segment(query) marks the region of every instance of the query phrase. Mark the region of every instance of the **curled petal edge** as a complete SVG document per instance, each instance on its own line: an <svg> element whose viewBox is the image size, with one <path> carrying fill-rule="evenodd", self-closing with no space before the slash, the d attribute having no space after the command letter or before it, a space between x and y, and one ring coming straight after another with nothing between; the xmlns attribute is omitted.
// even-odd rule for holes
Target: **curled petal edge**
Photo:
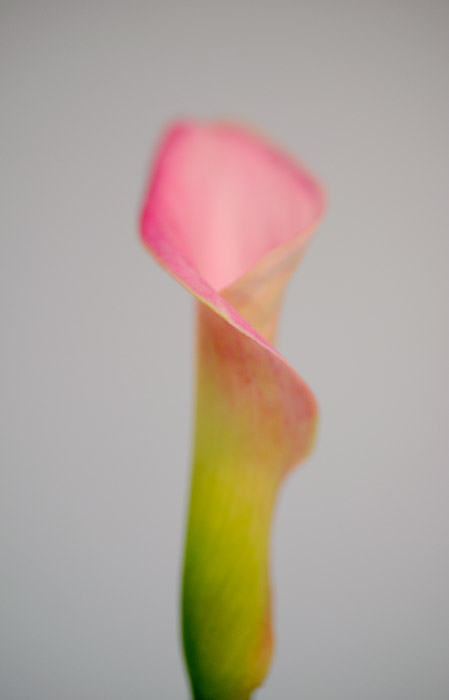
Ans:
<svg viewBox="0 0 449 700"><path fill-rule="evenodd" d="M309 387L273 346L284 287L300 259L324 209L324 195L317 181L300 166L248 129L228 124L197 124L182 122L171 128L162 140L145 197L141 220L141 237L155 259L197 299L197 382L196 421L192 481L183 580L183 642L195 700L248 700L253 689L261 684L269 668L273 645L269 567L270 527L277 491L286 473L307 456L313 444L318 414L316 401Z"/></svg>

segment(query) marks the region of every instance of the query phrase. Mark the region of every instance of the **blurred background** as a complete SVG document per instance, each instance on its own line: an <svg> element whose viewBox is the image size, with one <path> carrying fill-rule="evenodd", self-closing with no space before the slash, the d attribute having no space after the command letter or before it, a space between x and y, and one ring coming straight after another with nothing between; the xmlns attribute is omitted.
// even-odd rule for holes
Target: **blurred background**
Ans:
<svg viewBox="0 0 449 700"><path fill-rule="evenodd" d="M449 400L448 363L449 5L445 0L184 1L118 0L2 0L0 6L0 180L0 256L1 604L0 697L4 700L133 700L189 698L178 633L178 597L191 450L194 351L192 298L155 264L138 241L137 220L151 156L162 129L175 118L229 117L254 125L308 165L326 185L329 209L288 291L281 321L280 350L316 392L321 408L320 434L312 458L287 481L278 506L273 536L273 573L277 648L272 670L257 700L444 700L449 693L448 432Z"/></svg>

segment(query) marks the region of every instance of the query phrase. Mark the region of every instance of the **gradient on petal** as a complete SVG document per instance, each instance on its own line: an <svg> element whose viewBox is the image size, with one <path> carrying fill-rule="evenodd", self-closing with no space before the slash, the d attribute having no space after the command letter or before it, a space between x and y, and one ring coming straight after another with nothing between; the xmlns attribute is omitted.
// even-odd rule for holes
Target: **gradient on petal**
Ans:
<svg viewBox="0 0 449 700"><path fill-rule="evenodd" d="M191 493L183 582L183 642L195 700L246 700L267 674L272 653L269 564L270 528L277 491L286 473L310 452L316 428L317 406L311 390L273 347L284 288L323 212L323 193L314 178L285 155L249 130L232 125L180 123L169 130L161 144L145 201L141 223L142 240L162 266L196 297L198 339L196 425Z"/></svg>

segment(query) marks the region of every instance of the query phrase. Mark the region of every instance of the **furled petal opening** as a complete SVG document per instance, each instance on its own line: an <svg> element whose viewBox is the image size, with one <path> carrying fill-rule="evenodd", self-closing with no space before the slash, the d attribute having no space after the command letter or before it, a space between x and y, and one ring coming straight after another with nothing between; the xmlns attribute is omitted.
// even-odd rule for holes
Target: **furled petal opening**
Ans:
<svg viewBox="0 0 449 700"><path fill-rule="evenodd" d="M273 347L282 293L323 211L323 194L317 182L300 166L252 132L234 125L181 123L171 129L161 144L143 210L141 226L142 239L159 262L198 299L198 344L196 426L191 501L187 535L183 590L183 628L185 653L196 700L245 700L262 681L269 667L272 649L269 571L269 534L274 501L280 482L287 471L306 456L312 444L318 410L311 390Z"/></svg>

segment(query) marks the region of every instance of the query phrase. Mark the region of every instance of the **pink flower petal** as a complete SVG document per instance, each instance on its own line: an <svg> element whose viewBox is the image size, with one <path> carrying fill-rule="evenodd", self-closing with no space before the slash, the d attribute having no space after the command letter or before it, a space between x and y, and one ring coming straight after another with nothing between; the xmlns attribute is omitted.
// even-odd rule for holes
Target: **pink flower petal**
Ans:
<svg viewBox="0 0 449 700"><path fill-rule="evenodd" d="M184 646L195 698L211 700L244 700L262 681L268 669L272 650L269 572L269 535L272 512L278 487L285 473L307 455L313 441L317 416L316 402L309 388L273 347L283 290L324 210L323 195L318 184L303 168L250 131L227 124L198 125L185 123L172 127L161 145L143 210L141 230L144 242L163 267L198 299L198 362L195 452L183 589Z"/></svg>

